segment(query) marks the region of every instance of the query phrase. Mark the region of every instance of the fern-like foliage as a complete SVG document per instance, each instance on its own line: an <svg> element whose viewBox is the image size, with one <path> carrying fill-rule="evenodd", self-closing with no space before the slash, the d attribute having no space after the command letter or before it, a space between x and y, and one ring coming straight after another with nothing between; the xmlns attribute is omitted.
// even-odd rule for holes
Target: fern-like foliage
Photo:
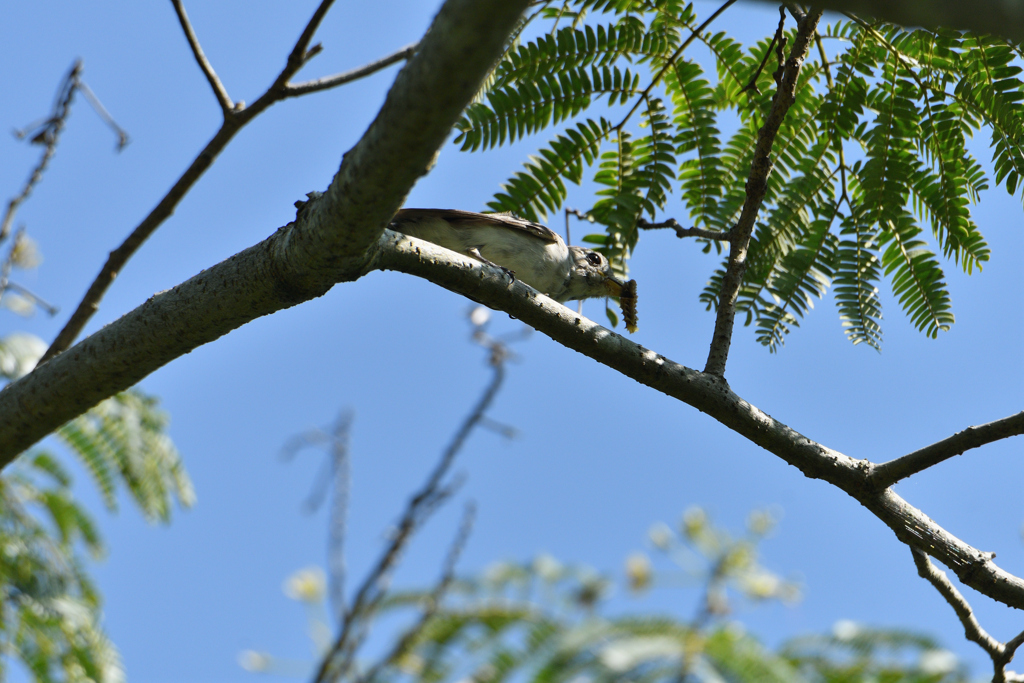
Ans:
<svg viewBox="0 0 1024 683"><path fill-rule="evenodd" d="M991 257L989 248L970 210L993 181L1014 195L1024 180L1024 100L1019 51L1003 40L948 31L912 30L856 19L821 27L801 72L795 102L786 115L772 149L773 168L749 248L748 266L736 306L747 324L755 324L758 340L774 351L819 298L831 291L849 341L879 348L882 336L880 288L885 280L914 327L933 337L954 323L943 261L973 274ZM735 224L743 205L754 145L776 89L772 74L779 65L770 35L746 47L721 29L730 12L705 27L693 6L674 0L564 0L543 5L521 35L537 36L508 48L482 98L468 109L458 125L457 143L465 150L489 149L557 126L565 126L498 193L490 207L540 220L566 205L566 180L579 184L588 170L599 190L587 214L605 229L585 239L605 252L622 275L638 242L637 220L686 215L696 227L726 232ZM992 179L967 148L967 141L981 131L992 137ZM711 308L716 308L725 264L719 261L699 297ZM721 253L721 243L703 241L705 251Z"/></svg>
<svg viewBox="0 0 1024 683"><path fill-rule="evenodd" d="M108 507L115 510L117 482L122 483L145 516L150 520L169 521L174 499L185 508L194 503L194 489L178 453L166 432L168 418L158 407L156 399L146 395L137 389L132 389L104 401L89 411L61 427L56 434L82 461L92 475Z"/></svg>
<svg viewBox="0 0 1024 683"><path fill-rule="evenodd" d="M594 162L600 151L601 142L611 128L611 123L603 118L597 121L588 120L566 130L564 135L559 136L526 163L524 170L516 173L488 205L493 211L514 213L538 222L550 211L556 211L566 202L567 190L563 181L568 180L578 185L582 180L585 168Z"/></svg>
<svg viewBox="0 0 1024 683"><path fill-rule="evenodd" d="M0 659L0 678L5 674L9 658L17 658L37 681L91 681L117 683L125 679L118 653L100 628L100 596L84 568L81 551L98 556L104 550L93 520L72 496L70 474L48 451L35 450L22 455L0 477L0 640L5 644ZM167 417L158 409L156 400L135 388L107 400L60 428L56 435L78 456L93 477L108 508L115 509L118 485L122 483L148 519L168 521L173 500L186 507L194 501L193 488L177 451L166 433ZM11 381L30 371L46 348L45 342L31 335L15 333L0 339L0 376Z"/></svg>
<svg viewBox="0 0 1024 683"><path fill-rule="evenodd" d="M102 553L102 544L89 514L77 504L72 496L70 476L52 455L39 451L18 459L0 478L0 636L5 644L0 673L6 674L10 657L18 659L36 680L40 682L82 680L116 683L125 679L119 655L100 627L100 598L77 553L80 546L94 555Z"/></svg>

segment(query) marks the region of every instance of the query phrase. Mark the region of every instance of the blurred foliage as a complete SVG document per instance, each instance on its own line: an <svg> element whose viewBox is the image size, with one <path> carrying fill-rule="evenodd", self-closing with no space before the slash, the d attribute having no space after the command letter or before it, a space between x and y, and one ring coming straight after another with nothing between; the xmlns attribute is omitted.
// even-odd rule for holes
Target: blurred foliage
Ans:
<svg viewBox="0 0 1024 683"><path fill-rule="evenodd" d="M879 287L884 277L914 326L932 338L955 322L943 269L929 239L945 260L971 273L989 260L989 249L968 208L992 182L1017 195L1024 172L1024 111L1019 48L1001 39L949 31L911 30L852 17L820 28L800 74L795 101L786 116L772 149L773 170L754 232L738 306L762 343L772 350L830 288L848 339L878 348L882 339ZM705 29L693 5L674 0L541 0L532 9L480 96L459 121L456 142L466 151L485 150L564 125L496 194L488 207L537 220L562 209L567 199L566 181L579 185L588 173L599 189L587 216L605 229L583 240L599 247L622 275L639 238L638 220L657 221L675 196L695 227L726 232L736 223L743 204L756 138L777 90L772 75L778 65L771 41L776 22L765 23L766 38L747 46L717 28L743 6L732 7ZM979 131L991 136L991 181L966 144ZM721 259L700 296L710 309L716 306L726 263ZM706 252L723 244L702 240ZM792 46L795 29L784 32Z"/></svg>
<svg viewBox="0 0 1024 683"><path fill-rule="evenodd" d="M21 455L0 477L0 676L6 679L12 658L21 662L36 682L116 682L124 680L119 654L101 628L101 597L85 572L82 551L93 557L101 556L104 548L92 518L74 499L70 473L50 451L37 449ZM134 388L109 399L59 429L56 434L81 461L95 481L108 508L116 509L117 487L122 485L149 521L169 521L173 499L186 508L194 502L194 491L182 462L166 432L168 420L153 398ZM12 333L0 340L0 377L13 381L31 370L47 347L43 341L26 333Z"/></svg>
<svg viewBox="0 0 1024 683"><path fill-rule="evenodd" d="M393 638L384 655L362 665L351 678L360 683L409 682L494 683L519 680L534 683L686 683L692 681L743 683L961 683L969 679L956 657L926 637L896 630L871 629L849 622L838 622L832 634L798 638L772 652L726 615L732 612L737 598L754 601L798 599L798 588L759 564L757 548L776 523L770 512L756 511L749 518L746 533L739 538L715 525L703 509L693 508L685 513L676 531L661 523L648 534L654 557L639 553L629 556L622 585L632 594L679 586L681 578L699 594L694 617L686 620L667 614L622 614L622 601L611 600L618 582L587 567L566 565L545 554L528 563L499 562L478 575L457 580L435 610L430 605L435 589L390 593L380 609L395 616L417 611L428 618L410 619L411 626ZM306 568L285 583L288 595L310 607L323 601L323 575ZM279 660L266 653L247 651L239 658L243 666L253 672L306 676L309 665ZM310 634L322 633L326 623L313 623ZM672 568L659 571L655 565L668 561Z"/></svg>
<svg viewBox="0 0 1024 683"><path fill-rule="evenodd" d="M21 661L37 681L120 681L124 678L117 652L100 629L100 598L83 567L78 552L79 544L94 556L101 553L102 545L91 518L75 501L70 490L71 478L53 456L43 450L21 456L0 478L0 641L3 648L0 670L6 678L9 658L14 657Z"/></svg>
<svg viewBox="0 0 1024 683"><path fill-rule="evenodd" d="M109 510L116 510L116 487L121 483L149 521L170 522L172 500L176 499L181 506L188 507L194 503L194 491L180 456L167 433L168 417L158 406L158 400L134 388L108 399L61 427L56 434L80 459L93 477Z"/></svg>

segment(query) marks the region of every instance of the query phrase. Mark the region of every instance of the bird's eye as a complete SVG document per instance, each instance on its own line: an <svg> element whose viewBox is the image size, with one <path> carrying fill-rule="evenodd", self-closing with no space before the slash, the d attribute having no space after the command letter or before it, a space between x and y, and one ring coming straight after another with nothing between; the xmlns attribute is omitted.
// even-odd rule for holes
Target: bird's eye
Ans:
<svg viewBox="0 0 1024 683"><path fill-rule="evenodd" d="M603 257L599 254L595 252L588 252L586 255L587 260L592 266L598 267L602 265Z"/></svg>

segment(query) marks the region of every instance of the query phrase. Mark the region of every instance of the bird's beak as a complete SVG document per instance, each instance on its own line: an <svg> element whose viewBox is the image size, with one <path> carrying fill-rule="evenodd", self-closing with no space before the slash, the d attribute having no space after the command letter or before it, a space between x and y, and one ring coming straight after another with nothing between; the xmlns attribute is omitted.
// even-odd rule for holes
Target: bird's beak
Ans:
<svg viewBox="0 0 1024 683"><path fill-rule="evenodd" d="M604 286L607 292L610 296L618 298L621 294L625 283L614 277L608 277L604 282Z"/></svg>

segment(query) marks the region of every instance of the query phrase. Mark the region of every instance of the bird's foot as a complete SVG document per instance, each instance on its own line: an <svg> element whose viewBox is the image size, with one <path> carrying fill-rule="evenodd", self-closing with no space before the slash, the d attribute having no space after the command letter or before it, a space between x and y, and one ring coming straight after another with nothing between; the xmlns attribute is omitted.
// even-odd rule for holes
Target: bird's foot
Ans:
<svg viewBox="0 0 1024 683"><path fill-rule="evenodd" d="M499 264L493 262L483 257L477 248L468 249L469 254L483 263L502 270L510 279L508 286L509 288L516 282L515 273L508 268Z"/></svg>

